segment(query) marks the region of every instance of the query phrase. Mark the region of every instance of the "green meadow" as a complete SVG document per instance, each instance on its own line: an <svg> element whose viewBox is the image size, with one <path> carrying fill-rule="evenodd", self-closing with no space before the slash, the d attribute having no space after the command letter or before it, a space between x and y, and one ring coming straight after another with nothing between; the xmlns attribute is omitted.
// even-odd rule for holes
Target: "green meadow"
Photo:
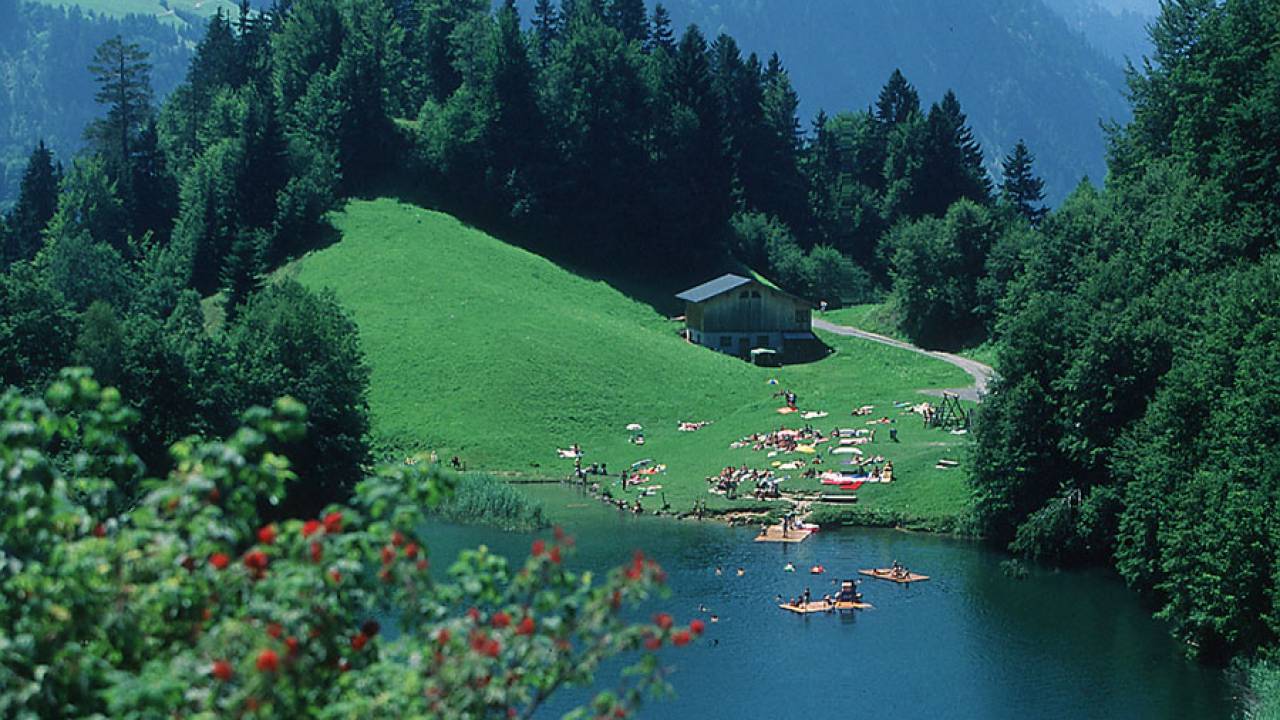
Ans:
<svg viewBox="0 0 1280 720"><path fill-rule="evenodd" d="M850 409L867 404L898 420L900 443L891 443L883 428L870 448L895 462L895 483L862 487L859 506L925 524L959 517L968 503L963 469L936 470L938 458L964 459L966 438L924 428L918 416L899 416L894 401L919 402L921 388L957 387L969 381L963 371L924 356L868 342L823 335L835 353L817 363L763 369L683 341L678 324L601 281L585 279L534 253L506 244L447 215L387 199L351 202L331 218L342 239L285 269L311 288L331 288L357 321L372 373L370 400L377 444L393 457L435 451L444 459L457 455L469 466L513 477L562 479L572 472L572 461L557 458L556 450L578 442L585 451L584 463L607 462L614 483L621 467L646 458L668 466L655 480L675 511L686 511L703 498L715 509L753 507L752 501L730 501L708 493L705 478L728 464L766 467L766 454L728 447L742 435L805 423L775 411L783 403L772 394L785 387L797 392L801 408L829 412L816 427L857 426L866 419L850 417ZM630 444L627 424L644 425L645 446ZM819 489L817 481L793 479L783 484L785 490ZM678 432L679 421L711 421L698 432ZM644 282L644 277L627 277L620 284Z"/></svg>
<svg viewBox="0 0 1280 720"><path fill-rule="evenodd" d="M168 0L164 2L160 0L34 0L45 5L70 7L75 6L86 12L90 12L109 17L121 17L132 14L150 16L182 22L173 10L178 10L204 16L213 16L219 8L231 17L236 17L238 10L238 3L231 0Z"/></svg>

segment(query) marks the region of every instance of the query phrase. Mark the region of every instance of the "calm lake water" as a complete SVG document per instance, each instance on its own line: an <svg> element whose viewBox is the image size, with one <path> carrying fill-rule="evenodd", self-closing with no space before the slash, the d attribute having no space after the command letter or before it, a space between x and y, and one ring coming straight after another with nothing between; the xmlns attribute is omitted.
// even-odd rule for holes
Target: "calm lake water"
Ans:
<svg viewBox="0 0 1280 720"><path fill-rule="evenodd" d="M651 604L651 611L668 610L682 623L698 615L701 604L721 618L696 645L663 656L674 669L675 698L646 705L641 718L799 718L816 717L953 718L1230 718L1235 706L1223 674L1186 660L1161 624L1154 621L1117 579L1100 572L1033 570L1025 580L1009 579L998 567L1004 556L969 542L889 530L823 531L799 545L753 543L753 531L715 524L625 516L559 486L540 486L532 491L579 541L571 568L603 570L627 562L637 547L658 560L668 572L672 596ZM875 609L848 615L796 616L776 608L775 595L796 596L807 587L819 598L859 568L888 565L895 559L933 579L907 586L867 578L860 588ZM529 536L472 527L434 525L429 533L432 556L442 560L479 543L522 560L529 547ZM543 716L556 717L584 694L562 697ZM806 570L815 563L826 565L827 575L811 576ZM796 564L796 574L782 570L788 560Z"/></svg>

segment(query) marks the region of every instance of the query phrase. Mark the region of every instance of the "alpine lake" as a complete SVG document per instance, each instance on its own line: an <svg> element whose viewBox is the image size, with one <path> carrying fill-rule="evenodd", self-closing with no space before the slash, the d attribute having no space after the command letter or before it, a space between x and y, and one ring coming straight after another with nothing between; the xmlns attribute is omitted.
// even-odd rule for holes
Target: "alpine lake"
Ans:
<svg viewBox="0 0 1280 720"><path fill-rule="evenodd" d="M645 613L669 611L679 624L701 616L708 624L703 639L685 648L662 650L676 696L646 703L639 717L665 719L854 717L1023 719L1028 718L1193 718L1207 720L1232 718L1237 705L1225 673L1190 660L1164 627L1115 576L1100 570L1070 571L1027 566L1025 578L1011 578L1000 566L1008 557L979 543L921 533L875 529L823 530L799 544L754 543L755 529L729 527L719 522L637 517L602 504L565 485L522 486L577 540L577 552L567 562L572 569L602 572L627 562L639 548L666 569L671 595L647 603ZM430 552L440 561L454 558L461 549L482 545L522 563L533 535L433 522L426 530ZM815 598L835 592L841 579L862 578L859 588L873 608L852 613L797 615L779 609L776 597L797 598L807 587ZM908 586L857 575L857 569L889 566L894 560L931 578ZM557 717L591 696L591 690L575 689L556 696L538 717ZM611 687L622 664L605 667L598 676L600 688ZM821 564L827 572L811 576L810 566Z"/></svg>

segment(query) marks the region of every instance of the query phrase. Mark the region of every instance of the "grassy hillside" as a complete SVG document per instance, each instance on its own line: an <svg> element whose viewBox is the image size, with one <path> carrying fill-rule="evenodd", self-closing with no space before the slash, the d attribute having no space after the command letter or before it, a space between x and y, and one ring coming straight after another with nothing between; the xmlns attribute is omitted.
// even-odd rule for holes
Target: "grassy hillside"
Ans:
<svg viewBox="0 0 1280 720"><path fill-rule="evenodd" d="M228 0L31 0L40 4L67 7L78 7L83 11L110 17L122 17L133 14L172 20L179 23L186 23L176 11L211 18L219 9L234 18L238 12L238 3Z"/></svg>
<svg viewBox="0 0 1280 720"><path fill-rule="evenodd" d="M288 270L310 287L331 287L355 316L372 369L371 402L378 439L402 452L437 450L445 458L457 453L471 467L543 477L564 477L572 462L556 458L555 449L578 441L587 452L586 462L607 462L612 472L645 457L669 465L668 473L659 479L675 509L689 509L698 498L725 505L708 492L703 478L729 463L764 464L765 454L727 448L730 442L745 434L773 429L783 423L773 391L786 386L799 393L801 407L830 411L821 427L851 423L849 408L868 403L891 415L893 400L916 400L918 388L961 386L968 376L948 365L884 346L827 336L837 353L822 362L779 369L763 369L686 343L676 334L679 326L602 282L583 279L536 255L501 242L446 215L384 199L353 202L332 218L344 240L309 255ZM961 438L925 429L914 416L899 422L902 444L878 443L878 450L894 460L900 482L861 490L863 504L922 518L952 516L963 507L966 495L961 471L934 471L936 458L962 456ZM646 446L631 446L624 426L637 421L646 427ZM693 434L676 431L678 421L711 420L714 424Z"/></svg>

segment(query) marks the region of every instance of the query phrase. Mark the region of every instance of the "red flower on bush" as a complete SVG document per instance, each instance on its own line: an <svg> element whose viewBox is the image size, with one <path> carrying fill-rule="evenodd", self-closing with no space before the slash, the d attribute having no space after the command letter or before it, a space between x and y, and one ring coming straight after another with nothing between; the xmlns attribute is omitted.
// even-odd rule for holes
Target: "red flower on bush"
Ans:
<svg viewBox="0 0 1280 720"><path fill-rule="evenodd" d="M660 637L652 635L645 636L644 647L650 651L657 651L662 645L662 641Z"/></svg>
<svg viewBox="0 0 1280 720"><path fill-rule="evenodd" d="M672 638L672 641L675 646L680 647L687 645L691 641L691 637L688 631L681 630L675 633Z"/></svg>
<svg viewBox="0 0 1280 720"><path fill-rule="evenodd" d="M326 532L332 534L340 533L342 530L343 515L339 512L333 512L326 515L323 519L323 524Z"/></svg>
<svg viewBox="0 0 1280 720"><path fill-rule="evenodd" d="M268 545L273 544L277 536L277 530L274 524L261 527L256 534L260 542Z"/></svg>
<svg viewBox="0 0 1280 720"><path fill-rule="evenodd" d="M320 531L322 527L321 523L316 520L307 520L304 524L301 530L301 534L305 539Z"/></svg>
<svg viewBox="0 0 1280 720"><path fill-rule="evenodd" d="M705 631L705 623L700 619L695 619L690 622L689 630L694 636L700 635Z"/></svg>
<svg viewBox="0 0 1280 720"><path fill-rule="evenodd" d="M106 526L102 523L97 523L93 529L93 535L98 538L102 538L106 536Z"/></svg>
<svg viewBox="0 0 1280 720"><path fill-rule="evenodd" d="M295 656L299 653L300 644L298 638L294 636L290 636L285 639L285 645L290 656Z"/></svg>
<svg viewBox="0 0 1280 720"><path fill-rule="evenodd" d="M451 638L451 633L446 627L439 630L437 637L437 641L439 645L445 645L449 643Z"/></svg>
<svg viewBox="0 0 1280 720"><path fill-rule="evenodd" d="M266 570L269 564L269 559L265 553L260 550L253 550L245 554L243 561L244 566L260 576L262 572Z"/></svg>
<svg viewBox="0 0 1280 720"><path fill-rule="evenodd" d="M534 558L541 557L545 550L545 541L541 539L535 539L532 544L531 553Z"/></svg>
<svg viewBox="0 0 1280 720"><path fill-rule="evenodd" d="M264 649L258 655L256 661L256 667L259 671L267 673L273 673L277 671L279 666L279 659L278 655L274 650L268 649Z"/></svg>
<svg viewBox="0 0 1280 720"><path fill-rule="evenodd" d="M218 552L220 553L214 553L210 556L209 563L217 570L224 570L229 565L230 559L226 554Z"/></svg>
<svg viewBox="0 0 1280 720"><path fill-rule="evenodd" d="M282 626L278 623L273 622L268 624L266 628L266 632L272 639L279 639L283 632Z"/></svg>
<svg viewBox="0 0 1280 720"><path fill-rule="evenodd" d="M535 623L531 617L525 616L520 622L517 627L516 632L517 635L527 636L533 634L536 628Z"/></svg>
<svg viewBox="0 0 1280 720"><path fill-rule="evenodd" d="M551 562L555 564L559 564L562 560L561 551L559 546L553 546L549 553L549 558Z"/></svg>
<svg viewBox="0 0 1280 720"><path fill-rule="evenodd" d="M561 526L557 525L553 529L553 535L557 541L563 541L566 536L564 529Z"/></svg>
<svg viewBox="0 0 1280 720"><path fill-rule="evenodd" d="M416 558L419 552L419 546L415 543L410 542L404 549L404 553L407 558L412 559Z"/></svg>
<svg viewBox="0 0 1280 720"><path fill-rule="evenodd" d="M466 614L469 619L474 622L478 622L480 618L480 613L478 609L474 607L468 609Z"/></svg>
<svg viewBox="0 0 1280 720"><path fill-rule="evenodd" d="M329 575L332 580L335 584L339 584L341 582L342 578L340 571L335 568L329 570Z"/></svg>
<svg viewBox="0 0 1280 720"><path fill-rule="evenodd" d="M660 613L655 616L655 624L662 629L666 630L673 626L673 619L671 615L667 613Z"/></svg>
<svg viewBox="0 0 1280 720"><path fill-rule="evenodd" d="M319 563L323 557L323 551L321 543L317 541L312 541L310 545L309 551L312 562Z"/></svg>
<svg viewBox="0 0 1280 720"><path fill-rule="evenodd" d="M397 530L392 532L391 541L392 545L398 547L404 544L405 540L404 534Z"/></svg>
<svg viewBox="0 0 1280 720"><path fill-rule="evenodd" d="M494 628L502 629L507 627L511 624L511 619L509 615L502 611L498 611L492 616L491 623Z"/></svg>
<svg viewBox="0 0 1280 720"><path fill-rule="evenodd" d="M426 571L429 566L429 561L425 558L417 560L416 567L418 571Z"/></svg>
<svg viewBox="0 0 1280 720"><path fill-rule="evenodd" d="M390 545L386 545L381 548L380 552L382 563L385 565L389 565L396 559L396 550Z"/></svg>
<svg viewBox="0 0 1280 720"><path fill-rule="evenodd" d="M233 669L231 664L225 660L217 660L212 663L211 673L213 677L220 681L227 682L231 680L233 676Z"/></svg>
<svg viewBox="0 0 1280 720"><path fill-rule="evenodd" d="M356 651L360 651L365 647L370 637L362 632L360 632L351 638L351 647Z"/></svg>

